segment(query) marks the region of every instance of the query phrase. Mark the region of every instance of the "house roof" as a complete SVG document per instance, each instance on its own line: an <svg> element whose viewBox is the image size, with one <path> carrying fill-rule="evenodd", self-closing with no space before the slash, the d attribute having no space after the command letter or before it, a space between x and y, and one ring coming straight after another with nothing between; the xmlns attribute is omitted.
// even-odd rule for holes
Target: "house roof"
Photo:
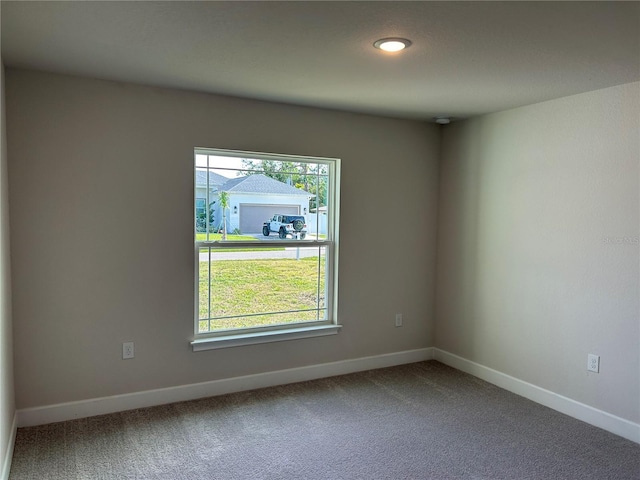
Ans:
<svg viewBox="0 0 640 480"><path fill-rule="evenodd" d="M214 172L209 171L209 183L210 187L218 187L223 184L229 180L228 178ZM207 177L206 173L204 169L196 169L196 187L202 187L206 188L207 181Z"/></svg>
<svg viewBox="0 0 640 480"><path fill-rule="evenodd" d="M234 193L247 193L268 194L289 195L309 197L314 197L310 193L261 174L254 174L249 176L232 179L220 186L218 190Z"/></svg>

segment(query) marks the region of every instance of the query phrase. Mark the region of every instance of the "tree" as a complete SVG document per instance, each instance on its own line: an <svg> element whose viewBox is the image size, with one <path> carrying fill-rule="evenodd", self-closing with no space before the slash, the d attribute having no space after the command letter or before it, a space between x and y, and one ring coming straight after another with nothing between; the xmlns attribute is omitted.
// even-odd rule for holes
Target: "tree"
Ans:
<svg viewBox="0 0 640 480"><path fill-rule="evenodd" d="M222 191L218 193L219 200L219 204L222 210L222 240L227 240L227 228L226 215L226 211L229 206L229 196L228 192Z"/></svg>

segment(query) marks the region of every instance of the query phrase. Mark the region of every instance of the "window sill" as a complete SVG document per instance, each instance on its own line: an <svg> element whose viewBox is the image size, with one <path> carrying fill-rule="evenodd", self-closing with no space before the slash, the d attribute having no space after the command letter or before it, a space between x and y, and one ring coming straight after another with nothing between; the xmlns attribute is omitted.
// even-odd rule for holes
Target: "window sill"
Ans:
<svg viewBox="0 0 640 480"><path fill-rule="evenodd" d="M249 333L197 339L190 342L194 352L215 349L227 348L241 346L290 340L331 335L337 334L342 325L331 325L325 325L309 327L301 327L288 329Z"/></svg>

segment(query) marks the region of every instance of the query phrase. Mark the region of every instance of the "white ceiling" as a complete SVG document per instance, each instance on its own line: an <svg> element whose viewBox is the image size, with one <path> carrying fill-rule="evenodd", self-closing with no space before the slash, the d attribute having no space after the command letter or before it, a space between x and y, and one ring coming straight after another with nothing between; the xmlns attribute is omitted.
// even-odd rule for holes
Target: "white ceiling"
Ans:
<svg viewBox="0 0 640 480"><path fill-rule="evenodd" d="M297 2L183 2L15 2L1 1L2 55L5 66L43 70L84 76L406 118L429 120L440 114L462 118L640 80L640 2L383 2L379 1ZM375 40L389 36L409 37L414 44L402 54L385 54L371 47Z"/></svg>

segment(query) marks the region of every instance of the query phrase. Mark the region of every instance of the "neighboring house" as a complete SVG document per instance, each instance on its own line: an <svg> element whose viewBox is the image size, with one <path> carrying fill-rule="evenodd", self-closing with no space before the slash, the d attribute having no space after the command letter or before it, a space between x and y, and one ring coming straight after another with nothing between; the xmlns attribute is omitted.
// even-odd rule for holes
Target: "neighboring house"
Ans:
<svg viewBox="0 0 640 480"><path fill-rule="evenodd" d="M221 226L222 214L218 200L218 191L226 191L229 195L229 208L227 212L227 230L231 232L238 228L243 234L261 233L263 223L275 213L308 215L309 201L315 195L274 179L262 174L257 174L231 179L209 172L210 202L213 202L214 222L215 227ZM201 202L203 210L206 202L206 175L203 170L196 175L196 209Z"/></svg>
<svg viewBox="0 0 640 480"><path fill-rule="evenodd" d="M196 214L200 214L204 215L206 213L207 193L207 172L203 169L196 169L195 192L195 200ZM208 172L209 180L208 186L209 188L209 202L210 206L213 202L217 202L218 190L219 187L230 179L226 177L211 171Z"/></svg>

